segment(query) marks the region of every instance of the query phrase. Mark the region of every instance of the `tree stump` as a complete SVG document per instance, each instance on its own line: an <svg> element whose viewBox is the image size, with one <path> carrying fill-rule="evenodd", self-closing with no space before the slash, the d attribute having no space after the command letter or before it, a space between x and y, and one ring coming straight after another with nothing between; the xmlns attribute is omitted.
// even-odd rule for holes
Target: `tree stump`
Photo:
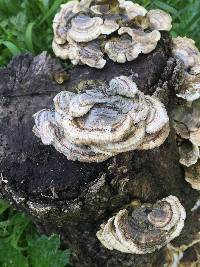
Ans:
<svg viewBox="0 0 200 267"><path fill-rule="evenodd" d="M157 200L170 195L174 195L178 197L188 213L184 229L180 237L173 242L174 247L190 242L200 230L199 210L191 211L198 197L198 193L184 180L184 169L179 163L179 156L176 144L176 136L172 126L170 135L164 144L158 148L147 151L134 151L120 154L102 163L85 163L69 161L65 156L57 152L53 147L43 145L39 139L32 133L34 122L32 115L43 108L51 108L53 97L61 91L68 90L73 91L75 85L82 81L89 80L101 80L110 81L113 77L123 75L131 75L141 91L151 96L158 87L169 115L178 101L175 97L175 89L179 86L182 76L182 65L171 56L171 40L167 34L163 34L162 39L156 49L148 55L141 55L134 61L123 64L117 64L108 60L106 67L102 71L83 66L78 66L67 72L58 60L53 59L44 52L38 56L34 57L30 54L21 55L13 59L7 67L0 70L0 163L1 178L0 189L1 197L10 201L13 206L29 214L41 233L49 234L56 233L60 234L63 246L71 249L72 253L71 262L73 267L95 267L99 266L142 267L161 267L168 261L166 247L154 253L143 255L124 254L117 251L110 251L103 247L96 237L96 233L102 222L106 221L115 213L134 200L138 200L144 203L153 203ZM63 81L60 85L57 77L63 77Z"/></svg>

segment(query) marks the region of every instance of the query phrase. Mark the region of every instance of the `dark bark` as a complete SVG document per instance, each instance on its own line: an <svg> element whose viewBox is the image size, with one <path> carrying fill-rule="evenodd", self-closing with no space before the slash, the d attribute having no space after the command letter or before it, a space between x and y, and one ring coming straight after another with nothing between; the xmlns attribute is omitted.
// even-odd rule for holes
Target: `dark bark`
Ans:
<svg viewBox="0 0 200 267"><path fill-rule="evenodd" d="M111 217L112 213L122 208L133 200L138 199L142 202L152 202L172 194L178 197L184 206L190 219L191 210L197 198L197 193L184 181L184 171L179 162L179 157L176 145L175 134L172 129L170 135L164 144L158 148L150 151L135 151L121 154L102 163L94 163L90 164L68 161L65 156L59 153L52 146L44 146L38 138L32 133L33 121L32 115L39 110L52 107L53 97L62 90L75 90L74 88L80 81L89 80L104 80L109 81L113 76L128 75L133 75L133 80L137 82L139 89L147 94L151 94L158 88L168 109L169 115L175 104L175 90L181 80L182 70L180 65L171 56L171 48L170 38L166 35L159 44L155 51L148 55L141 55L137 60L121 65L109 61L104 70L97 70L84 66L74 68L70 73L70 79L59 85L55 80L55 76L63 75L65 71L58 61L51 58L44 53L34 58L29 54L19 56L12 60L8 67L0 70L0 160L0 171L2 175L0 190L2 197L9 200L16 208L24 211L30 215L41 233L59 233L63 241L63 247L70 247L73 253L72 258L73 265L78 267L115 266L127 267L162 266L164 259L164 250L143 256L124 254L115 251L111 252L102 247L95 235L101 223ZM186 223L183 235L183 240L190 231L200 231L199 225L191 229L191 223ZM176 242L182 243L181 236Z"/></svg>

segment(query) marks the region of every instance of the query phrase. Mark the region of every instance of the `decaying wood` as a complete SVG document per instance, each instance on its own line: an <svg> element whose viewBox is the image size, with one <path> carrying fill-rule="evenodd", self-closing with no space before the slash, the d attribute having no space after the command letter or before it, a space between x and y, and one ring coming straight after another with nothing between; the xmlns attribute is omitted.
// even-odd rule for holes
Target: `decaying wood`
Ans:
<svg viewBox="0 0 200 267"><path fill-rule="evenodd" d="M163 250L144 256L125 254L115 251L109 251L104 248L97 239L95 234L102 222L107 220L111 215L135 199L144 202L152 202L172 194L178 197L186 209L188 218L182 235L176 241L176 245L185 242L186 236L193 235L195 231L200 231L199 221L191 223L191 210L194 205L198 195L184 180L184 171L179 162L179 156L176 146L175 133L172 128L169 138L161 147L148 151L135 151L121 154L102 163L94 163L90 164L70 161L51 146L44 146L38 138L32 133L33 121L32 114L44 108L51 108L53 97L62 90L74 90L74 86L85 80L104 80L108 81L115 76L126 75L131 75L141 91L151 95L158 88L157 93L163 100L168 110L169 115L176 102L174 97L176 88L181 80L182 70L178 62L171 57L171 42L167 35L163 35L162 39L155 51L148 55L141 55L137 60L121 65L109 61L104 70L97 70L84 66L80 66L67 73L58 60L53 59L44 52L35 58L29 54L19 56L13 59L8 66L0 71L0 167L1 177L0 192L2 197L8 200L18 209L24 211L30 215L41 233L59 233L63 241L63 247L69 247L72 251L72 266L80 267L115 266L126 267L163 266L165 259ZM67 80L59 84L56 77L63 77Z"/></svg>

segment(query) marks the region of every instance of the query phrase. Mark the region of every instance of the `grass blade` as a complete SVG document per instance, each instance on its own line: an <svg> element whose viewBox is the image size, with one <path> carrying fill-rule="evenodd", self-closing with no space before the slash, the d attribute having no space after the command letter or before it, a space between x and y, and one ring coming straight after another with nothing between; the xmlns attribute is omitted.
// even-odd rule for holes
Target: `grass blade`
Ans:
<svg viewBox="0 0 200 267"><path fill-rule="evenodd" d="M56 0L46 14L40 22L39 22L38 26L39 26L45 21L53 14L54 14L57 9L58 9L60 5L63 1L64 0Z"/></svg>
<svg viewBox="0 0 200 267"><path fill-rule="evenodd" d="M4 41L0 44L2 44L10 51L13 56L15 56L21 54L21 50L13 43L10 41Z"/></svg>
<svg viewBox="0 0 200 267"><path fill-rule="evenodd" d="M34 53L33 40L33 29L35 22L30 22L27 27L26 29L25 36L25 42L28 49L30 51Z"/></svg>
<svg viewBox="0 0 200 267"><path fill-rule="evenodd" d="M175 17L179 17L179 13L178 12L175 8L168 4L164 2L158 1L160 0L155 0L154 2L157 7L162 9L169 13L173 14Z"/></svg>

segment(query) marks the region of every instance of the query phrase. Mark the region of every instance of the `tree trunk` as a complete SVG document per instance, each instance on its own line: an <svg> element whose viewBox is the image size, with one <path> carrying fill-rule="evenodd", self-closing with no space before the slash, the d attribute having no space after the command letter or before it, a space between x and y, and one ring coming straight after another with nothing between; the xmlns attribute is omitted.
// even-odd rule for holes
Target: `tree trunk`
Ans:
<svg viewBox="0 0 200 267"><path fill-rule="evenodd" d="M85 163L69 161L65 156L59 153L52 146L44 146L39 139L31 132L34 124L32 115L43 108L51 108L54 96L62 90L74 90L74 86L85 80L111 80L114 76L127 75L132 75L140 90L150 95L156 91L162 99L168 110L168 116L177 102L175 98L175 90L181 81L182 73L181 65L171 57L171 44L169 36L164 33L162 39L155 51L148 55L140 55L137 60L124 64L117 64L110 61L103 70L97 70L84 66L76 67L69 72L65 71L58 60L52 59L45 52L35 58L29 54L16 57L11 62L8 67L0 70L0 163L1 178L0 189L1 196L11 202L16 208L29 214L41 233L49 234L54 233L60 234L63 242L63 247L69 247L72 252L72 266L79 267L116 266L125 267L162 266L167 260L165 248L154 253L141 256L121 253L117 251L110 251L103 247L96 237L96 233L102 223L133 200L138 200L144 203L153 202L169 195L174 195L178 197L185 208L187 213L187 220L181 236L175 240L174 245L178 246L187 242L200 230L200 220L191 223L195 215L191 211L198 197L197 191L191 189L184 179L184 170L179 163L179 156L176 144L176 137L173 128L167 140L161 147L147 151L134 151L121 154L102 163ZM194 218L199 218L197 211ZM56 82L65 79L61 84Z"/></svg>

